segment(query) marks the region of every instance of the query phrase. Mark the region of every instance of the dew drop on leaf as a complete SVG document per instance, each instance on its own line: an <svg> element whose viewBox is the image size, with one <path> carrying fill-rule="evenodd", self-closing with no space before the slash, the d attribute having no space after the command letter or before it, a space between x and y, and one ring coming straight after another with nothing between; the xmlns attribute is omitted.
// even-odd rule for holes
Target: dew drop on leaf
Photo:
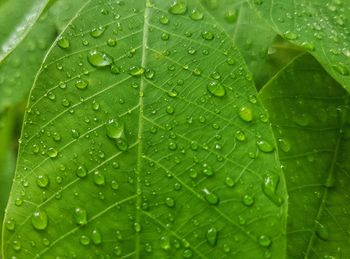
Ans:
<svg viewBox="0 0 350 259"><path fill-rule="evenodd" d="M90 51L87 57L88 61L92 66L97 67L104 67L108 66L112 64L112 58L107 54L103 52L95 50L91 50L93 51Z"/></svg>
<svg viewBox="0 0 350 259"><path fill-rule="evenodd" d="M97 27L99 28L93 28L90 33L90 34L93 38L97 38L101 36L102 36L102 35L104 32L106 28L105 28L101 26Z"/></svg>
<svg viewBox="0 0 350 259"><path fill-rule="evenodd" d="M105 177L101 172L97 171L95 172L94 173L94 183L99 186L104 185L105 183Z"/></svg>
<svg viewBox="0 0 350 259"><path fill-rule="evenodd" d="M41 188L46 188L49 184L49 177L46 175L38 175L37 178L37 182L36 180L37 185Z"/></svg>
<svg viewBox="0 0 350 259"><path fill-rule="evenodd" d="M132 66L131 68L130 66L128 73L133 76L139 76L143 74L144 74L145 70L144 68L137 66Z"/></svg>
<svg viewBox="0 0 350 259"><path fill-rule="evenodd" d="M33 214L31 219L33 227L37 230L43 230L47 228L48 222L48 218L47 213L43 210L36 210Z"/></svg>
<svg viewBox="0 0 350 259"><path fill-rule="evenodd" d="M54 147L50 147L47 152L48 156L51 158L56 158L58 156L58 152Z"/></svg>
<svg viewBox="0 0 350 259"><path fill-rule="evenodd" d="M57 44L60 48L65 49L69 48L70 46L70 41L66 38L60 38L57 42Z"/></svg>
<svg viewBox="0 0 350 259"><path fill-rule="evenodd" d="M242 201L245 206L249 207L253 205L255 201L253 196L247 194L242 197Z"/></svg>
<svg viewBox="0 0 350 259"><path fill-rule="evenodd" d="M259 235L258 241L259 245L263 247L269 247L272 243L271 239L266 235L261 235L260 237Z"/></svg>
<svg viewBox="0 0 350 259"><path fill-rule="evenodd" d="M282 205L283 201L283 198L279 196L276 192L279 184L280 179L279 175L273 173L269 173L265 175L262 186L263 193L274 203L278 206Z"/></svg>
<svg viewBox="0 0 350 259"><path fill-rule="evenodd" d="M242 141L241 142L246 140L246 137L243 131L237 130L235 133L235 137L238 141Z"/></svg>
<svg viewBox="0 0 350 259"><path fill-rule="evenodd" d="M100 232L96 229L95 228L92 232L91 237L92 240L95 245L98 245L102 243L102 236Z"/></svg>
<svg viewBox="0 0 350 259"><path fill-rule="evenodd" d="M251 109L251 108L244 106L241 108L240 108L239 112L239 116L243 121L250 122L253 120L253 113Z"/></svg>
<svg viewBox="0 0 350 259"><path fill-rule="evenodd" d="M203 39L210 41L214 39L214 33L210 31L203 31L202 34L201 33Z"/></svg>
<svg viewBox="0 0 350 259"><path fill-rule="evenodd" d="M170 14L178 15L186 13L187 9L187 5L185 1L183 0L174 0L174 1L168 10Z"/></svg>
<svg viewBox="0 0 350 259"><path fill-rule="evenodd" d="M192 9L190 13L190 18L195 21L202 20L204 16L202 12L197 9Z"/></svg>
<svg viewBox="0 0 350 259"><path fill-rule="evenodd" d="M217 242L218 232L215 227L211 227L210 230L209 228L206 234L207 241L211 246L215 246Z"/></svg>
<svg viewBox="0 0 350 259"><path fill-rule="evenodd" d="M163 250L169 250L171 247L170 241L168 237L162 236L160 239L160 245Z"/></svg>
<svg viewBox="0 0 350 259"><path fill-rule="evenodd" d="M88 171L85 165L82 165L78 166L78 167L76 171L76 175L80 178L83 178L87 176Z"/></svg>
<svg viewBox="0 0 350 259"><path fill-rule="evenodd" d="M344 76L348 76L350 74L349 71L348 67L342 63L338 62L340 63L338 63L334 65L332 65L332 69L337 73L340 75Z"/></svg>
<svg viewBox="0 0 350 259"><path fill-rule="evenodd" d="M74 215L75 220L76 224L81 225L86 225L87 223L87 213L85 209L78 207L79 208L75 208Z"/></svg>
<svg viewBox="0 0 350 259"><path fill-rule="evenodd" d="M85 246L89 245L90 243L90 238L85 235L82 235L80 238L80 243Z"/></svg>
<svg viewBox="0 0 350 259"><path fill-rule="evenodd" d="M219 83L215 81L211 81L207 86L207 88L208 92L217 97L221 97L225 96L226 92L225 88Z"/></svg>
<svg viewBox="0 0 350 259"><path fill-rule="evenodd" d="M213 205L217 205L219 202L219 197L217 195L205 188L204 190L203 188L203 190L205 197L206 201L210 204Z"/></svg>
<svg viewBox="0 0 350 259"><path fill-rule="evenodd" d="M288 140L281 138L280 138L277 140L279 148L284 152L287 152L285 153L289 152L291 147L290 148L290 144Z"/></svg>
<svg viewBox="0 0 350 259"><path fill-rule="evenodd" d="M83 90L87 88L88 84L88 82L82 79L78 79L80 80L77 80L75 84L76 88L81 89L79 90Z"/></svg>
<svg viewBox="0 0 350 259"><path fill-rule="evenodd" d="M256 141L256 143L260 151L264 152L265 153L269 153L274 151L274 147L268 142L266 140L260 139Z"/></svg>

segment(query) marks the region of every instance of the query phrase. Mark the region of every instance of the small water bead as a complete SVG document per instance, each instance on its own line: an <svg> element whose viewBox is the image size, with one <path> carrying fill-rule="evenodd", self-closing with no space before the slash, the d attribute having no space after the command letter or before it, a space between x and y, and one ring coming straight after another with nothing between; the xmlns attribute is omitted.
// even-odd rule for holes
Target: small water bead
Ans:
<svg viewBox="0 0 350 259"><path fill-rule="evenodd" d="M109 38L107 41L107 45L111 47L115 47L117 45L117 41L115 39Z"/></svg>
<svg viewBox="0 0 350 259"><path fill-rule="evenodd" d="M120 256L122 254L122 250L121 250L120 246L115 246L113 249L113 254L118 255L116 256Z"/></svg>
<svg viewBox="0 0 350 259"><path fill-rule="evenodd" d="M166 205L171 208L175 206L175 200L174 199L170 197L166 197L165 202Z"/></svg>
<svg viewBox="0 0 350 259"><path fill-rule="evenodd" d="M204 13L199 10L195 8L196 9L192 9L190 13L190 18L195 21L202 20L204 16L203 14Z"/></svg>
<svg viewBox="0 0 350 259"><path fill-rule="evenodd" d="M40 150L40 146L37 144L33 144L32 149L32 150L34 154L38 154Z"/></svg>
<svg viewBox="0 0 350 259"><path fill-rule="evenodd" d="M54 141L59 142L61 140L61 136L58 132L54 132L52 136Z"/></svg>
<svg viewBox="0 0 350 259"><path fill-rule="evenodd" d="M235 133L235 137L238 141L242 141L241 142L246 140L246 136L244 132L239 130L238 129Z"/></svg>
<svg viewBox="0 0 350 259"><path fill-rule="evenodd" d="M171 115L174 114L175 109L174 108L173 106L167 106L166 111L167 113Z"/></svg>
<svg viewBox="0 0 350 259"><path fill-rule="evenodd" d="M33 227L37 230L44 230L47 228L48 222L48 218L47 213L43 210L38 210L33 213L31 220Z"/></svg>
<svg viewBox="0 0 350 259"><path fill-rule="evenodd" d="M36 182L39 187L42 188L46 188L49 184L49 177L46 175L38 175L37 178Z"/></svg>
<svg viewBox="0 0 350 259"><path fill-rule="evenodd" d="M82 235L80 238L80 243L85 246L89 245L90 243L90 238L85 235Z"/></svg>
<svg viewBox="0 0 350 259"><path fill-rule="evenodd" d="M7 220L5 224L7 230L12 231L16 228L16 224L15 220L11 218L12 219Z"/></svg>
<svg viewBox="0 0 350 259"><path fill-rule="evenodd" d="M12 244L12 246L13 250L18 251L20 251L22 248L21 242L16 240L14 240Z"/></svg>
<svg viewBox="0 0 350 259"><path fill-rule="evenodd" d="M187 3L183 0L175 0L172 4L168 10L170 14L178 15L185 14L187 10Z"/></svg>
<svg viewBox="0 0 350 259"><path fill-rule="evenodd" d="M163 15L159 18L159 22L164 25L168 24L169 22L169 18L166 16Z"/></svg>
<svg viewBox="0 0 350 259"><path fill-rule="evenodd" d="M106 127L107 132L106 133L109 138L115 141L118 148L122 151L123 151L127 150L128 146L125 135L125 126L123 122L118 122L118 121L114 119L111 119L107 122Z"/></svg>
<svg viewBox="0 0 350 259"><path fill-rule="evenodd" d="M171 247L170 241L168 237L162 236L160 239L160 247L164 250L169 250Z"/></svg>
<svg viewBox="0 0 350 259"><path fill-rule="evenodd" d="M87 213L85 209L79 207L77 208L76 208L74 212L74 216L76 224L81 225L86 225L87 223Z"/></svg>
<svg viewBox="0 0 350 259"><path fill-rule="evenodd" d="M316 219L315 224L316 235L320 238L320 239L325 240L325 241L329 239L329 229L322 224L318 221Z"/></svg>
<svg viewBox="0 0 350 259"><path fill-rule="evenodd" d="M145 73L145 77L150 80L154 78L155 74L155 71L151 69L146 69Z"/></svg>
<svg viewBox="0 0 350 259"><path fill-rule="evenodd" d="M215 246L217 242L218 232L215 227L210 227L212 228L209 228L206 234L207 241L211 246Z"/></svg>
<svg viewBox="0 0 350 259"><path fill-rule="evenodd" d="M76 171L76 175L80 178L83 178L87 176L88 171L85 165L82 165L78 166L78 167Z"/></svg>
<svg viewBox="0 0 350 259"><path fill-rule="evenodd" d="M211 81L207 86L207 88L208 92L217 97L222 97L226 95L226 91L224 87L218 82L214 81Z"/></svg>
<svg viewBox="0 0 350 259"><path fill-rule="evenodd" d="M188 249L185 249L183 252L183 257L186 258L190 258L194 255L193 254L192 250Z"/></svg>
<svg viewBox="0 0 350 259"><path fill-rule="evenodd" d="M61 102L64 107L69 107L70 105L70 101L67 99L66 98L62 99L62 102Z"/></svg>
<svg viewBox="0 0 350 259"><path fill-rule="evenodd" d="M139 76L143 74L144 74L145 70L145 69L139 66L132 66L131 68L130 66L128 73L133 76Z"/></svg>
<svg viewBox="0 0 350 259"><path fill-rule="evenodd" d="M56 158L58 156L58 152L54 147L50 147L47 152L48 156L51 158Z"/></svg>
<svg viewBox="0 0 350 259"><path fill-rule="evenodd" d="M57 41L57 44L60 48L65 49L69 48L70 46L70 41L66 38L63 37L61 38Z"/></svg>
<svg viewBox="0 0 350 259"><path fill-rule="evenodd" d="M238 14L237 10L233 9L234 10L230 10L226 11L226 12L224 17L226 22L230 24L235 23L237 19L238 15Z"/></svg>
<svg viewBox="0 0 350 259"><path fill-rule="evenodd" d="M99 171L95 171L97 172L94 172L94 183L99 186L100 186L105 184L105 176L101 173Z"/></svg>
<svg viewBox="0 0 350 259"><path fill-rule="evenodd" d="M288 151L289 153L291 146L290 148L290 144L289 141L285 139L279 138L277 141L279 146L282 151L287 153Z"/></svg>
<svg viewBox="0 0 350 259"><path fill-rule="evenodd" d="M109 55L103 52L95 50L91 50L93 51L90 51L87 57L88 61L92 66L97 67L104 67L108 66L112 64L113 60Z"/></svg>
<svg viewBox="0 0 350 259"><path fill-rule="evenodd" d="M113 190L118 190L119 189L119 185L117 181L113 180L112 179L111 186Z"/></svg>
<svg viewBox="0 0 350 259"><path fill-rule="evenodd" d="M100 232L96 229L95 228L92 232L91 237L92 240L95 245L98 245L102 243L102 236Z"/></svg>
<svg viewBox="0 0 350 259"><path fill-rule="evenodd" d="M81 89L79 90L83 90L86 89L88 86L88 82L86 80L80 79L78 80L77 80L75 84L76 88Z"/></svg>
<svg viewBox="0 0 350 259"><path fill-rule="evenodd" d="M269 153L273 152L275 148L270 143L265 140L261 139L258 139L256 143L260 151L264 152L265 153Z"/></svg>
<svg viewBox="0 0 350 259"><path fill-rule="evenodd" d="M265 175L262 186L263 193L274 203L278 206L282 205L283 201L283 198L279 196L276 192L279 184L280 179L279 175L278 175L274 173L269 173Z"/></svg>
<svg viewBox="0 0 350 259"><path fill-rule="evenodd" d="M302 47L309 51L314 51L315 49L315 45L313 43L307 42L303 42L301 45Z"/></svg>
<svg viewBox="0 0 350 259"><path fill-rule="evenodd" d="M216 71L215 71L213 72L212 72L210 76L214 79L217 80L219 80L221 77L220 73Z"/></svg>
<svg viewBox="0 0 350 259"><path fill-rule="evenodd" d="M214 33L213 33L210 31L204 31L203 33L202 31L202 35L201 33L203 39L210 41L214 39Z"/></svg>
<svg viewBox="0 0 350 259"><path fill-rule="evenodd" d="M112 63L110 67L110 71L111 73L116 75L121 73L121 69L120 68L117 64L113 63Z"/></svg>
<svg viewBox="0 0 350 259"><path fill-rule="evenodd" d="M177 149L177 144L174 142L170 142L168 145L169 150L174 151Z"/></svg>
<svg viewBox="0 0 350 259"><path fill-rule="evenodd" d="M253 205L255 201L253 196L247 194L242 197L242 201L245 206L249 207Z"/></svg>
<svg viewBox="0 0 350 259"><path fill-rule="evenodd" d="M271 246L272 242L272 240L266 235L261 235L260 237L259 235L258 241L259 245L263 247L267 247Z"/></svg>
<svg viewBox="0 0 350 259"><path fill-rule="evenodd" d="M102 35L105 31L106 28L105 28L101 26L97 27L99 28L95 28L91 30L90 34L93 38L97 38L101 36L102 36Z"/></svg>
<svg viewBox="0 0 350 259"><path fill-rule="evenodd" d="M240 118L244 121L247 122L251 122L253 119L253 114L252 109L246 106L244 106L240 108L239 113L238 113Z"/></svg>
<svg viewBox="0 0 350 259"><path fill-rule="evenodd" d="M203 171L202 169L203 174L207 175L208 176L213 176L214 174L214 172L211 166L205 163L203 165Z"/></svg>
<svg viewBox="0 0 350 259"><path fill-rule="evenodd" d="M285 39L286 38L288 40L294 40L298 38L297 34L294 34L296 33L290 31L286 31L283 35Z"/></svg>
<svg viewBox="0 0 350 259"><path fill-rule="evenodd" d="M234 179L228 176L225 178L225 182L226 186L231 187L232 187L236 184L235 183Z"/></svg>
<svg viewBox="0 0 350 259"><path fill-rule="evenodd" d="M171 36L167 33L162 33L161 38L163 41L168 41L170 37Z"/></svg>
<svg viewBox="0 0 350 259"><path fill-rule="evenodd" d="M133 225L135 232L141 232L142 228L143 227L139 224L141 223L135 222Z"/></svg>
<svg viewBox="0 0 350 259"><path fill-rule="evenodd" d="M213 205L217 205L219 202L219 197L217 195L205 188L204 190L203 188L203 190L205 197L206 201L210 204Z"/></svg>

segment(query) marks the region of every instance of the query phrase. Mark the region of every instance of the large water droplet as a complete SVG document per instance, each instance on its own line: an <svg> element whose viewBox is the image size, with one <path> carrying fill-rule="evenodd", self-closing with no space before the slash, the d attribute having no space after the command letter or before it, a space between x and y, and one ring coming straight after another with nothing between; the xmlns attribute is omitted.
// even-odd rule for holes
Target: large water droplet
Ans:
<svg viewBox="0 0 350 259"><path fill-rule="evenodd" d="M95 50L91 51L90 51L87 57L90 64L95 67L105 67L111 65L113 61L111 57L108 55L106 53Z"/></svg>
<svg viewBox="0 0 350 259"><path fill-rule="evenodd" d="M269 174L265 175L264 180L262 185L262 189L265 195L274 203L278 206L280 206L283 202L283 198L281 197L276 193L280 179L279 175L272 173L267 173Z"/></svg>
<svg viewBox="0 0 350 259"><path fill-rule="evenodd" d="M37 180L36 182L38 186L42 188L46 188L49 184L49 177L46 175L39 175L37 176Z"/></svg>
<svg viewBox="0 0 350 259"><path fill-rule="evenodd" d="M217 205L219 202L219 197L215 194L207 189L203 189L204 195L205 193L205 198L209 204L213 205Z"/></svg>
<svg viewBox="0 0 350 259"><path fill-rule="evenodd" d="M47 228L48 222L48 218L47 213L43 210L38 210L34 212L32 216L32 224L35 229L39 230L43 230Z"/></svg>
<svg viewBox="0 0 350 259"><path fill-rule="evenodd" d="M226 92L225 88L219 83L215 81L211 81L207 86L207 88L208 92L217 97L221 97L225 96Z"/></svg>
<svg viewBox="0 0 350 259"><path fill-rule="evenodd" d="M251 108L244 106L240 108L239 113L239 117L243 120L247 122L251 122L253 119L253 113Z"/></svg>
<svg viewBox="0 0 350 259"><path fill-rule="evenodd" d="M187 5L185 1L183 0L175 0L168 10L171 14L173 14L178 15L186 13L187 9Z"/></svg>
<svg viewBox="0 0 350 259"><path fill-rule="evenodd" d="M79 207L77 208L76 208L74 212L74 216L75 220L78 225L86 225L87 223L87 213L85 209Z"/></svg>
<svg viewBox="0 0 350 259"><path fill-rule="evenodd" d="M145 70L145 69L139 66L132 66L131 68L130 66L128 73L133 76L139 76L143 74L144 74Z"/></svg>
<svg viewBox="0 0 350 259"><path fill-rule="evenodd" d="M51 158L56 158L58 154L58 152L54 147L50 147L47 152L48 156Z"/></svg>
<svg viewBox="0 0 350 259"><path fill-rule="evenodd" d="M57 41L57 44L60 48L65 49L69 48L70 46L70 41L66 38L63 37L61 38Z"/></svg>
<svg viewBox="0 0 350 259"><path fill-rule="evenodd" d="M97 171L95 172L94 173L94 183L99 186L104 185L105 183L105 177L101 172Z"/></svg>
<svg viewBox="0 0 350 259"><path fill-rule="evenodd" d="M266 140L260 139L256 141L256 143L258 147L262 152L269 153L274 151L274 147L268 142Z"/></svg>
<svg viewBox="0 0 350 259"><path fill-rule="evenodd" d="M211 227L207 232L206 235L207 241L211 246L215 246L217 242L217 239L218 233L215 227Z"/></svg>
<svg viewBox="0 0 350 259"><path fill-rule="evenodd" d="M118 148L122 151L123 151L127 150L128 146L125 135L125 126L123 122L118 122L118 121L114 119L111 119L107 122L106 127L107 131L107 135L109 138L114 140Z"/></svg>
<svg viewBox="0 0 350 259"><path fill-rule="evenodd" d="M192 10L190 14L190 18L195 21L202 20L204 15L203 16L203 12L202 12L195 8L195 9Z"/></svg>

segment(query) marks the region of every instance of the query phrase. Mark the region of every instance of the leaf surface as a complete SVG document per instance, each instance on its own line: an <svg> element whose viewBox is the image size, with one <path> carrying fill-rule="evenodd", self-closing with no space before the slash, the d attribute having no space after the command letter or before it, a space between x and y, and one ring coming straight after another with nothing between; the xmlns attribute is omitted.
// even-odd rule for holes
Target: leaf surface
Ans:
<svg viewBox="0 0 350 259"><path fill-rule="evenodd" d="M323 66L325 70L329 73L349 92L350 90L350 31L348 26L350 17L350 6L349 1L331 0L333 1L317 0L312 0L308 1L298 0L291 1L287 0L280 1L268 0L249 0L252 6L269 22L276 32L297 45L302 46L312 54Z"/></svg>
<svg viewBox="0 0 350 259"><path fill-rule="evenodd" d="M348 200L350 196L349 185L350 177L350 136L349 95L337 82L333 80L316 60L311 55L302 55L281 72L264 87L260 95L265 106L268 110L276 138L279 145L279 155L286 179L289 198L288 211L288 233L287 238L289 258L346 258L350 257L349 218L350 206Z"/></svg>
<svg viewBox="0 0 350 259"><path fill-rule="evenodd" d="M49 0L29 0L31 1L23 0L10 0L0 3L0 14L1 12L0 21L1 28L0 41L0 64L4 60L6 56L10 54L15 48L24 38L30 30L37 20L47 4L48 4Z"/></svg>
<svg viewBox="0 0 350 259"><path fill-rule="evenodd" d="M4 258L52 258L63 257L96 258L100 256L130 258L231 258L236 256L246 258L285 257L286 194L283 177L274 151L275 147L271 129L266 120L266 114L256 96L256 90L242 58L229 37L219 29L217 22L205 11L198 1L118 1L89 1L78 16L58 39L44 63L37 77L25 118L15 179L6 216L16 224L15 229L4 229ZM194 9L203 15L191 17Z"/></svg>

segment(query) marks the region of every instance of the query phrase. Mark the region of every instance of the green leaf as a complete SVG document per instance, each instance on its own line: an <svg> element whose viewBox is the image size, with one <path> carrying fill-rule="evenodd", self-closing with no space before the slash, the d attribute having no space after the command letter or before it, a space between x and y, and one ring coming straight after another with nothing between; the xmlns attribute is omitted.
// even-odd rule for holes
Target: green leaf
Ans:
<svg viewBox="0 0 350 259"><path fill-rule="evenodd" d="M264 105L268 109L276 138L279 145L279 155L286 179L289 198L288 237L288 254L290 258L346 258L350 256L349 221L350 204L347 200L350 196L349 185L350 159L350 135L349 96L343 88L328 75L317 61L311 55L303 55L290 64L287 68L282 71L263 88L261 95Z"/></svg>
<svg viewBox="0 0 350 259"><path fill-rule="evenodd" d="M262 258L270 256L285 258L286 195L283 177L274 151L275 145L265 112L256 96L256 90L242 58L230 39L218 26L217 22L205 11L198 1L117 1L89 1L59 38L47 57L36 80L24 122L15 180L7 210L6 219L11 219L17 224L14 230L4 230L4 258L63 257L94 258L104 257L165 258L210 258L221 257ZM189 16L194 8L203 13L203 19L193 19Z"/></svg>
<svg viewBox="0 0 350 259"><path fill-rule="evenodd" d="M347 25L350 18L350 5L348 1L334 0L330 1L324 0L311 0L307 1L297 0L293 1L285 0L281 1L265 0L248 0L251 4L271 25L276 32L295 44L303 47L311 53L323 66L325 70L329 73L348 91L350 91L350 32Z"/></svg>
<svg viewBox="0 0 350 259"><path fill-rule="evenodd" d="M37 20L47 4L48 4L49 0L12 0L10 1L5 1L0 4L0 14L1 12L0 21L1 26L0 47L0 63L8 56L25 37Z"/></svg>
<svg viewBox="0 0 350 259"><path fill-rule="evenodd" d="M251 8L246 1L236 0L237 1L227 0L220 1L214 0L202 0L203 4L232 39L242 54L249 68L252 72L257 89L260 89L264 84L297 55L305 50L292 44L280 38L276 33L264 19L260 18L256 11Z"/></svg>
<svg viewBox="0 0 350 259"><path fill-rule="evenodd" d="M73 16L72 12L76 11L80 8L75 5L83 1L74 1L74 3L70 3L70 0L60 0L53 4L39 19L28 34L12 53L7 56L0 65L0 112L4 110L5 108L27 99L29 91L32 86L36 74L42 64L42 61L57 35L57 26L61 26L66 25ZM54 17L60 17L60 23L56 22ZM63 4L65 8L69 7L69 12L62 7Z"/></svg>

